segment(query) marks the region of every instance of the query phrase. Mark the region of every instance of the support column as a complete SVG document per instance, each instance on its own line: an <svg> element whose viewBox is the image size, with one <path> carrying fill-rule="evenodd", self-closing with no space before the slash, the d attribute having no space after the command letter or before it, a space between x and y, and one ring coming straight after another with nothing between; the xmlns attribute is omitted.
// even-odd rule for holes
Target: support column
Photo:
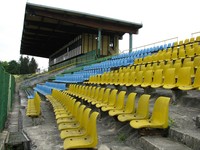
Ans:
<svg viewBox="0 0 200 150"><path fill-rule="evenodd" d="M97 57L100 57L101 45L101 29L98 29L98 46L97 53Z"/></svg>
<svg viewBox="0 0 200 150"><path fill-rule="evenodd" d="M132 33L129 33L129 52L132 52Z"/></svg>

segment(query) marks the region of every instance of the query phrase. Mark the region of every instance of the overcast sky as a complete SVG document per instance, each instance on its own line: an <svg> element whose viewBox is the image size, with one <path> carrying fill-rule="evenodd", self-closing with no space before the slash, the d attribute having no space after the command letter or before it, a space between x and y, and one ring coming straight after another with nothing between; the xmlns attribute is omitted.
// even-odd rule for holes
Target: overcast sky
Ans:
<svg viewBox="0 0 200 150"><path fill-rule="evenodd" d="M133 47L136 47L163 40L175 37L178 37L180 40L191 37L191 33L200 31L200 15L199 11L200 1L198 0L181 0L183 1L175 0L122 0L77 0L28 0L28 2L56 7L99 15L138 23L142 23L144 27L139 30L139 34L133 36ZM0 0L0 56L0 60L3 61L18 60L20 55L20 44L22 32L25 7L27 0ZM128 40L129 36L125 35L120 43L120 50L125 50L129 48ZM38 62L40 67L47 68L48 64L48 59L36 58L37 62ZM195 37L200 34L196 34Z"/></svg>

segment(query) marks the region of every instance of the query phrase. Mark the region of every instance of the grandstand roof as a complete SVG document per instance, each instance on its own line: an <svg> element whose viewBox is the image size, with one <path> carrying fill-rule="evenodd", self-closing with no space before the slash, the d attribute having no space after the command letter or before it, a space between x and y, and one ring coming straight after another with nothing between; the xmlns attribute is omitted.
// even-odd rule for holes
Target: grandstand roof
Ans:
<svg viewBox="0 0 200 150"><path fill-rule="evenodd" d="M116 34L122 37L124 33L138 34L138 30L142 27L142 24L139 24L110 18L99 16L68 10L66 10L39 5L28 3L27 2L26 7L24 21L21 43L20 53L23 54L36 56L50 58L48 57L67 43L74 39L78 35L85 33L98 33L98 29L102 29L102 34Z"/></svg>

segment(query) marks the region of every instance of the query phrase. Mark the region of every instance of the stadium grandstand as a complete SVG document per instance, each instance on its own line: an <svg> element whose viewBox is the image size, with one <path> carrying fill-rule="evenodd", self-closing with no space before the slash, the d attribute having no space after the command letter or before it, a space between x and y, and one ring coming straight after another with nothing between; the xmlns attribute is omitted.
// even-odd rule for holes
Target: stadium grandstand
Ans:
<svg viewBox="0 0 200 150"><path fill-rule="evenodd" d="M179 40L177 37L164 40L139 47L133 49L133 34L138 34L143 25L136 23L74 11L55 8L31 3L26 4L20 52L22 54L47 58L49 59L49 72L38 77L23 82L20 94L21 101L20 116L17 120L20 127L15 132L11 131L7 137L5 147L14 148L21 143L22 147L26 149L79 149L118 150L153 150L157 149L172 150L199 150L200 148L200 103L199 99L200 93L200 36L193 36L186 39ZM129 33L129 51L119 52L119 42L125 33ZM14 136L16 139L15 144L10 143L12 142ZM10 75L10 83L12 78Z"/></svg>

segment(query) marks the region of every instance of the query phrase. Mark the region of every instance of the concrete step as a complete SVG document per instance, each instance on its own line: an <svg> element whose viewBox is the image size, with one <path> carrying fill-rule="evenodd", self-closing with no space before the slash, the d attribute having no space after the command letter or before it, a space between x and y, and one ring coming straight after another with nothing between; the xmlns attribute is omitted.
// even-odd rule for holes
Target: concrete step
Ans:
<svg viewBox="0 0 200 150"><path fill-rule="evenodd" d="M185 145L182 144L171 140L171 139L159 136L144 136L139 139L139 143L142 149L145 150L191 150L190 148Z"/></svg>
<svg viewBox="0 0 200 150"><path fill-rule="evenodd" d="M187 129L175 128L171 128L169 131L169 138L170 138L175 141L182 143L195 150L200 150L200 130L199 128L191 129Z"/></svg>

